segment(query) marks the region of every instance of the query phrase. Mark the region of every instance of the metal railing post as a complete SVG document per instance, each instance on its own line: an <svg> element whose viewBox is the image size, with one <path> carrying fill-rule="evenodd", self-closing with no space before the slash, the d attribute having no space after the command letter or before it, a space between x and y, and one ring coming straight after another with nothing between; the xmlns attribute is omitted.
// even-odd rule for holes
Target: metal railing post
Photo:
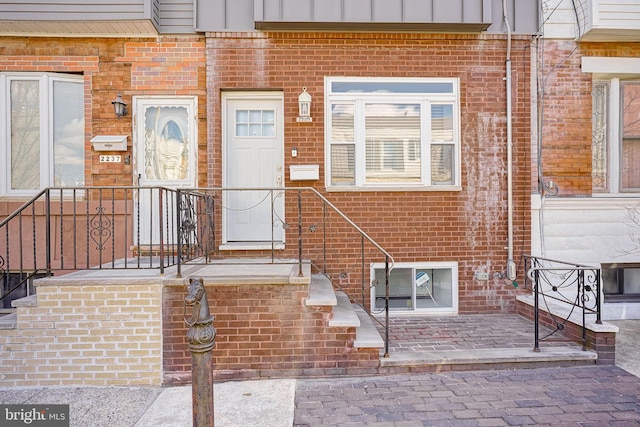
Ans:
<svg viewBox="0 0 640 427"><path fill-rule="evenodd" d="M176 272L178 278L182 277L181 275L182 259L181 255L182 251L182 226L181 228L182 217L181 219L182 212L181 208L182 204L182 193L180 189L176 189L176 199L177 215L176 213L177 243L176 247L177 249L177 274Z"/></svg>
<svg viewBox="0 0 640 427"><path fill-rule="evenodd" d="M164 273L164 234L163 230L164 218L163 214L164 188L158 188L158 216L159 243L160 247L159 249L160 259L159 263L160 265L160 274L163 275ZM152 253L150 257L153 258L153 254Z"/></svg>
<svg viewBox="0 0 640 427"><path fill-rule="evenodd" d="M46 213L46 217L45 222L46 222L45 229L46 236L45 241L46 249L45 247L46 269L46 277L51 276L51 239L50 235L51 231L51 227L50 222L51 219L50 192L48 188L45 194Z"/></svg>
<svg viewBox="0 0 640 427"><path fill-rule="evenodd" d="M389 284L389 278L390 274L389 267L389 256L385 256L385 351L384 356L385 358L389 357L389 299L390 295Z"/></svg>
<svg viewBox="0 0 640 427"><path fill-rule="evenodd" d="M539 344L539 303L538 298L539 300L539 273L537 269L534 272L534 349L535 353L540 351Z"/></svg>
<svg viewBox="0 0 640 427"><path fill-rule="evenodd" d="M601 303L602 305L601 294L601 274L600 276L601 270L596 268L595 272L596 300L596 324L602 324L602 310Z"/></svg>

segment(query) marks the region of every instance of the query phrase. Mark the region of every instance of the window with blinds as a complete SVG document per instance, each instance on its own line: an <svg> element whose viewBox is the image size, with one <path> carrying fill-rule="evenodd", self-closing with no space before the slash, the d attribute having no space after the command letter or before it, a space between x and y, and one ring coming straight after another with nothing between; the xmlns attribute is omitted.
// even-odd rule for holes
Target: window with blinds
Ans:
<svg viewBox="0 0 640 427"><path fill-rule="evenodd" d="M425 187L440 186L444 189L459 185L458 170L459 156L458 83L456 79L390 79L368 78L364 79L326 78L326 90L328 126L327 157L327 187Z"/></svg>

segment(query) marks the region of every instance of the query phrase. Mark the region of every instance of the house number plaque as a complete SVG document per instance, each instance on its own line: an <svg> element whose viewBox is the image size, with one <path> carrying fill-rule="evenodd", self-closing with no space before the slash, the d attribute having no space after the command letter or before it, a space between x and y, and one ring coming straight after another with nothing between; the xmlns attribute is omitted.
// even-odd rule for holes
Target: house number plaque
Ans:
<svg viewBox="0 0 640 427"><path fill-rule="evenodd" d="M100 155L100 162L103 163L121 163L122 159L122 155Z"/></svg>

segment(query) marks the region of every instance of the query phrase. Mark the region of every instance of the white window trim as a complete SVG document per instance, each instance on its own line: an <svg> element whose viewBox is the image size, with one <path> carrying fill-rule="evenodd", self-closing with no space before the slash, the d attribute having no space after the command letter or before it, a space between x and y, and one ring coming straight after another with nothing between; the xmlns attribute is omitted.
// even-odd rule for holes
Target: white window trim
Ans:
<svg viewBox="0 0 640 427"><path fill-rule="evenodd" d="M0 127L4 130L4 134L0 135L0 153L6 160L4 173L0 173L0 197L30 197L47 187L52 186L54 181L53 172L54 151L53 142L53 99L52 95L54 81L65 81L84 84L84 76L52 73L14 72L0 73ZM11 169L10 165L11 153L10 104L10 85L12 80L30 80L39 82L39 101L41 114L40 127L40 188L36 190L11 190ZM42 115L42 111L46 111L46 116Z"/></svg>
<svg viewBox="0 0 640 427"><path fill-rule="evenodd" d="M393 269L411 268L414 269L450 269L452 273L452 305L448 307L416 308L409 310L390 310L388 314L403 316L414 314L418 315L433 314L458 314L459 300L458 262L400 262L393 265ZM372 313L382 315L386 313L378 313L375 306L376 296L376 286L371 286L370 301L370 309ZM386 264L382 263L372 263L370 266L370 284L375 280L375 270L384 270ZM415 300L413 305L415 308Z"/></svg>
<svg viewBox="0 0 640 427"><path fill-rule="evenodd" d="M639 196L638 192L620 190L621 166L622 159L620 155L621 143L620 129L622 118L620 114L620 83L624 80L640 80L640 58L610 57L595 57L583 56L581 60L581 71L585 73L591 73L593 81L607 81L609 85L609 92L607 102L607 173L607 189L592 191L592 197L603 198L635 198ZM616 110L612 111L611 106L615 106Z"/></svg>
<svg viewBox="0 0 640 427"><path fill-rule="evenodd" d="M350 77L332 77L326 76L325 81L325 186L327 191L344 192L385 191L461 191L461 172L462 156L459 78L414 78ZM421 142L425 145L421 146L421 176L422 182L417 184L368 184L364 183L365 171L365 164L363 160L355 162L356 185L348 186L332 185L331 180L331 104L341 101L363 105L362 94L354 95L353 93L335 94L331 92L331 84L335 82L351 82L408 83L412 82L429 83L451 83L453 87L453 93L441 94L437 93L429 94L403 94L379 96L373 93L365 95L368 102L400 102L405 103L412 102L421 105L422 122L421 135ZM437 185L429 184L431 177L431 168L430 147L432 143L429 139L431 121L425 116L428 105L440 102L453 104L453 144L455 157L454 162L454 185ZM354 129L364 129L363 117L356 115ZM358 145L355 141L356 149L356 160L358 157ZM433 144L440 144L437 140Z"/></svg>

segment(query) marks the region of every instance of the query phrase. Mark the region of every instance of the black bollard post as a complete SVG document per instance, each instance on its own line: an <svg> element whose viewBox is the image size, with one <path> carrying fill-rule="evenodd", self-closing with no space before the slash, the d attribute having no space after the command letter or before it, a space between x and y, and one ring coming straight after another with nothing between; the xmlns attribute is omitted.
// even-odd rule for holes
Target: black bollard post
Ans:
<svg viewBox="0 0 640 427"><path fill-rule="evenodd" d="M214 427L214 398L213 375L213 362L212 353L216 332L213 324L214 316L210 315L203 279L189 279L188 294L185 299L185 321L189 328L187 332L187 339L192 358L192 395L193 427ZM187 317L187 307L191 307L191 316Z"/></svg>

